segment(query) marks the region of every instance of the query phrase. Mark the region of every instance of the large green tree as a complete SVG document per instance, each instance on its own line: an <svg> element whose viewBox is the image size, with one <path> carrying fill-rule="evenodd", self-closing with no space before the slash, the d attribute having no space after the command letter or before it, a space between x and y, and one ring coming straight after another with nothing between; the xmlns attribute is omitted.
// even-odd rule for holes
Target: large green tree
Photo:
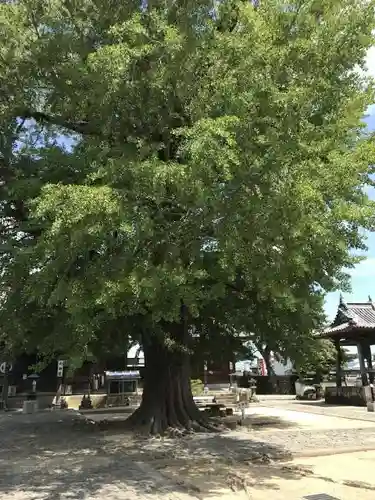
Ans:
<svg viewBox="0 0 375 500"><path fill-rule="evenodd" d="M0 4L0 115L2 135L12 125L11 147L1 152L3 210L8 206L10 222L3 230L3 321L9 339L47 351L86 352L89 345L108 344L116 335L141 339L147 367L142 404L128 423L143 424L155 434L170 426L190 427L205 424L193 401L189 384L189 360L193 331L232 335L241 331L256 332L262 343L292 356L321 321L323 293L344 283L343 267L354 265L353 249L364 248L361 229L373 226L373 208L362 188L368 179L374 150L370 139L363 135L361 116L373 99L372 84L360 72L374 25L373 2L357 0L169 1L24 0ZM16 212L18 202L24 215Z"/></svg>

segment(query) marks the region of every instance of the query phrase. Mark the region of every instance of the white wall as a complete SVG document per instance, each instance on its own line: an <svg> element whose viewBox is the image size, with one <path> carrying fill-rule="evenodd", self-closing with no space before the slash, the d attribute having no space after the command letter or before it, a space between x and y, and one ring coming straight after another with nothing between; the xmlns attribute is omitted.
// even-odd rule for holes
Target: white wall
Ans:
<svg viewBox="0 0 375 500"><path fill-rule="evenodd" d="M285 364L274 360L273 363L273 367L276 375L280 376L287 375L291 374L293 367L293 365L290 360L286 360Z"/></svg>
<svg viewBox="0 0 375 500"><path fill-rule="evenodd" d="M128 364L131 364L131 360L135 360L134 359L138 353L138 363L136 363L140 366L144 366L144 354L142 350L140 350L140 348L139 344L136 344L130 348L127 354L128 362Z"/></svg>

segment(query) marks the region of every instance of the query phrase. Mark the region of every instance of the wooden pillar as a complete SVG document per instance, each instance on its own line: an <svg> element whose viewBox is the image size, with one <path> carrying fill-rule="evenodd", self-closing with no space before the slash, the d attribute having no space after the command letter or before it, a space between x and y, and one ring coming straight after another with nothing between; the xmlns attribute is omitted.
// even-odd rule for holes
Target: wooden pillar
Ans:
<svg viewBox="0 0 375 500"><path fill-rule="evenodd" d="M106 400L106 404L107 408L109 406L110 392L110 381L109 377L106 376L105 379L106 393L107 395Z"/></svg>
<svg viewBox="0 0 375 500"><path fill-rule="evenodd" d="M364 387L368 385L368 381L367 372L365 364L364 347L363 341L359 341L357 344L358 356L359 360L360 372L361 372L362 384Z"/></svg>
<svg viewBox="0 0 375 500"><path fill-rule="evenodd" d="M2 389L2 393L0 396L3 402L3 407L5 411L8 407L8 402L9 382L9 368L10 366L6 359L4 366L3 385Z"/></svg>
<svg viewBox="0 0 375 500"><path fill-rule="evenodd" d="M368 375L369 380L370 384L373 384L374 382L374 373L372 373L373 366L372 363L371 347L369 343L365 343L364 346L364 356L366 360L367 364L367 369L369 370Z"/></svg>
<svg viewBox="0 0 375 500"><path fill-rule="evenodd" d="M338 387L338 388L342 386L342 375L341 371L342 359L342 355L340 347L340 340L338 339L339 340L335 340L336 356L336 387Z"/></svg>

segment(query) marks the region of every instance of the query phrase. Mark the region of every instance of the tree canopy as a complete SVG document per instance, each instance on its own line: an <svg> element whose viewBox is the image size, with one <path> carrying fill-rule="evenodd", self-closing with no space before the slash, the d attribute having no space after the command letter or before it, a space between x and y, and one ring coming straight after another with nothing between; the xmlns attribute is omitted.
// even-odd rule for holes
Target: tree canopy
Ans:
<svg viewBox="0 0 375 500"><path fill-rule="evenodd" d="M15 345L49 351L83 352L89 344L125 342L129 335L146 344L152 337L168 348L185 343L192 328L233 336L240 331L255 332L261 342L293 359L324 319L322 309L324 293L348 284L343 268L355 265L355 251L364 248L363 229L373 228L374 208L363 188L370 176L374 150L371 138L364 134L363 113L373 101L373 84L362 71L367 48L373 44L374 2L358 0L170 1L25 0L0 4L0 88L2 228L2 322L6 336ZM184 341L176 332L176 324L184 328Z"/></svg>

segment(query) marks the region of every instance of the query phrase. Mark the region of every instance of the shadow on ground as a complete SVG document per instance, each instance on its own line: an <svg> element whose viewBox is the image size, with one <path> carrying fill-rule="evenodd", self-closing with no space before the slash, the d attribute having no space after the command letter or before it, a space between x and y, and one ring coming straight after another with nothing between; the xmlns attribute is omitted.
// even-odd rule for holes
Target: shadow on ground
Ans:
<svg viewBox="0 0 375 500"><path fill-rule="evenodd" d="M248 414L242 422L239 415L226 417L230 421L236 420L240 423L238 427L240 429L263 430L272 430L297 428L299 427L297 423L293 421L289 421L276 416L260 415L258 412L253 414ZM112 414L85 414L88 420L91 420L103 430L105 430L109 433L124 433L124 422L129 415L120 414L116 412ZM220 422L225 422L225 419Z"/></svg>
<svg viewBox="0 0 375 500"><path fill-rule="evenodd" d="M98 431L96 426L71 411L59 412L43 412L33 415L0 415L0 445L2 452L0 460L0 499L5 500L55 500L59 499L82 500L87 498L113 500L128 499L141 499L145 493L160 498L168 493L189 492L194 496L205 498L223 488L235 491L249 487L276 489L274 482L277 477L294 479L304 477L300 470L279 466L273 460L285 460L291 458L284 448L254 439L254 433L240 437L234 432L197 435L174 439L136 439L132 435Z"/></svg>
<svg viewBox="0 0 375 500"><path fill-rule="evenodd" d="M276 416L265 416L257 414L248 414L244 422L244 426L250 428L254 430L264 430L286 429L295 428L299 425L295 422L286 420Z"/></svg>

